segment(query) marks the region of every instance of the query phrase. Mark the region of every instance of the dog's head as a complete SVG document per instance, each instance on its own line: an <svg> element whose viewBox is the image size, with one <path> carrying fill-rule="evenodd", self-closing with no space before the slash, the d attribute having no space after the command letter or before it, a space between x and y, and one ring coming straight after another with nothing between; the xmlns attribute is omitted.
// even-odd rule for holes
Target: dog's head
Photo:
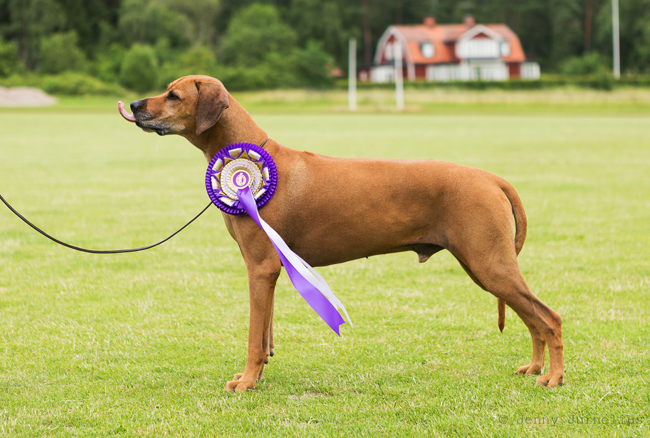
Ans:
<svg viewBox="0 0 650 438"><path fill-rule="evenodd" d="M146 132L155 132L160 135L177 134L185 136L199 136L216 125L224 110L229 107L228 93L220 81L211 77L198 75L182 77L169 84L163 94L156 96L134 101L130 105L134 116L130 117L122 111L124 118L136 124Z"/></svg>

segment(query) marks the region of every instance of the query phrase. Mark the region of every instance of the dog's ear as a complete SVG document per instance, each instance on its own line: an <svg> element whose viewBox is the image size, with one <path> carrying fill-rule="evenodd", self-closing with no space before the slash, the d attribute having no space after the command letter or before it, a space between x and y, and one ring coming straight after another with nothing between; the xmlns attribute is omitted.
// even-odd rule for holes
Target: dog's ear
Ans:
<svg viewBox="0 0 650 438"><path fill-rule="evenodd" d="M219 82L200 82L195 82L198 92L195 115L196 135L199 136L204 132L214 126L217 122L225 109L229 107L228 93L223 85Z"/></svg>

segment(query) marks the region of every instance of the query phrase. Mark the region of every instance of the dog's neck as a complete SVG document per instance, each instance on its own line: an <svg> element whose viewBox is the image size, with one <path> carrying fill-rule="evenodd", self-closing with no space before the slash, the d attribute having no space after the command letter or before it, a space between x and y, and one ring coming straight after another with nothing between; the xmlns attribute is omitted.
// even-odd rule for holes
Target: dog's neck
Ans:
<svg viewBox="0 0 650 438"><path fill-rule="evenodd" d="M231 144L239 142L244 142L253 143L259 145L267 138L266 132L259 127L253 120L249 113L229 94L229 108L223 110L223 112L217 123L212 127L199 136L189 134L184 137L203 152L208 162L216 155L219 150Z"/></svg>

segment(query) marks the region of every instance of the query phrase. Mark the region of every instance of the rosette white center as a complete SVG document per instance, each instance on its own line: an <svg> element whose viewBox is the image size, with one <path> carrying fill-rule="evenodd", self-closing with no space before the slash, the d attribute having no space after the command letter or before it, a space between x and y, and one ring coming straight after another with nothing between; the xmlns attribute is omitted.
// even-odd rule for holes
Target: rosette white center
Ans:
<svg viewBox="0 0 650 438"><path fill-rule="evenodd" d="M234 201L238 200L237 191L245 187L249 187L254 197L257 198L264 192L260 190L264 184L262 173L257 165L249 160L244 158L240 158L232 161L225 165L220 175L220 179L221 191L229 198Z"/></svg>

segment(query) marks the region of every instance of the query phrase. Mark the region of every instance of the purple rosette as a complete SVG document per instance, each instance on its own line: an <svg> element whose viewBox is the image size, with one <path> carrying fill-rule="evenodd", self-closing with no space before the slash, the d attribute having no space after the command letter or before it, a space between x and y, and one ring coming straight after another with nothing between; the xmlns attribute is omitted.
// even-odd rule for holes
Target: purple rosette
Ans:
<svg viewBox="0 0 650 438"><path fill-rule="evenodd" d="M268 203L273 196L277 187L278 177L277 169L271 156L262 148L254 144L242 142L233 144L223 148L213 157L208 166L205 179L206 189L211 200L217 207L228 214L239 215L246 213L237 195L238 191L246 187L250 189L257 206L261 208Z"/></svg>

